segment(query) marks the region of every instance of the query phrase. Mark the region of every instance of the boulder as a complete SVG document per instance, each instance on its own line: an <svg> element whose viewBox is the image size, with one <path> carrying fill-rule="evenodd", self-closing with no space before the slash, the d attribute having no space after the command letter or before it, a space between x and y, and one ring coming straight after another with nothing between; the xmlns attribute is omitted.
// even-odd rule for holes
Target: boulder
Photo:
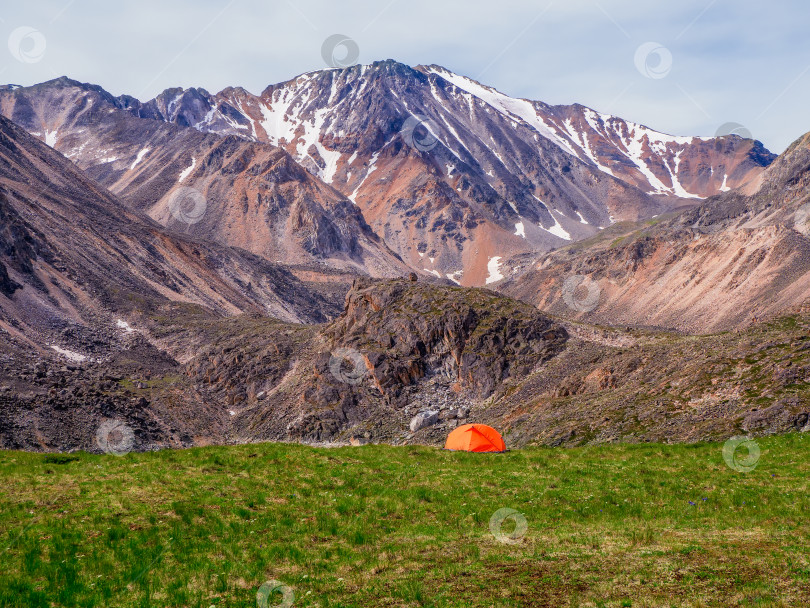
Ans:
<svg viewBox="0 0 810 608"><path fill-rule="evenodd" d="M410 428L413 433L421 429L435 424L439 418L438 412L434 411L425 411L427 412L422 412L413 417L410 423Z"/></svg>

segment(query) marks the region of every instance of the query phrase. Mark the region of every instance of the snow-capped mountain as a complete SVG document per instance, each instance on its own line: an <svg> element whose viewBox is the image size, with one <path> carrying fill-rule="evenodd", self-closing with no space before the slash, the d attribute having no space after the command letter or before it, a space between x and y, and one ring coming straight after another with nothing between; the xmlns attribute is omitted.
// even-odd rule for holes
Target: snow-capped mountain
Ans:
<svg viewBox="0 0 810 608"><path fill-rule="evenodd" d="M755 178L774 158L760 143L735 137L720 138L674 137L579 105L555 106L511 97L438 66L410 67L390 60L369 65L307 73L254 95L240 88L229 88L213 95L202 89L170 89L146 103L130 97L109 98L109 113L116 110L201 131L280 146L313 175L353 201L376 233L413 268L468 285L486 284L501 278L500 262L512 254L549 249L588 237L617 220L636 220L700 202L702 198L745 184ZM95 154L92 164L105 159L77 144L67 151L55 124L38 124L35 120L22 124L87 168L89 155ZM7 113L8 96L25 94L24 89L0 93L0 103Z"/></svg>
<svg viewBox="0 0 810 608"><path fill-rule="evenodd" d="M737 138L675 137L577 105L557 106L514 98L438 66L410 67L390 60L366 66L312 72L270 87L257 97L235 87L213 95L198 89L168 90L156 99L130 109L137 114L192 126L197 129L265 141L283 147L312 173L356 202L373 228L412 266L471 285L497 278L497 260L524 250L547 249L586 237L614 221L649 217L744 184L760 172L774 157L759 144Z"/></svg>
<svg viewBox="0 0 810 608"><path fill-rule="evenodd" d="M409 270L369 227L358 208L336 191L307 172L283 150L269 144L201 132L160 121L137 118L121 108L119 101L100 89L63 78L39 86L15 90L10 96L0 90L0 107L3 113L76 163L86 173L118 195L134 209L175 230L244 249L276 263L322 267L349 273L376 276L400 276ZM178 203L189 209L177 209Z"/></svg>
<svg viewBox="0 0 810 608"><path fill-rule="evenodd" d="M499 290L533 304L546 311L604 325L640 325L673 328L687 332L710 333L743 327L756 319L768 319L807 306L810 289L810 238L808 193L810 189L810 133L797 140L763 172L752 195L740 190L726 192L684 212L644 228L617 226L573 251L560 250L515 260L516 273L499 285Z"/></svg>

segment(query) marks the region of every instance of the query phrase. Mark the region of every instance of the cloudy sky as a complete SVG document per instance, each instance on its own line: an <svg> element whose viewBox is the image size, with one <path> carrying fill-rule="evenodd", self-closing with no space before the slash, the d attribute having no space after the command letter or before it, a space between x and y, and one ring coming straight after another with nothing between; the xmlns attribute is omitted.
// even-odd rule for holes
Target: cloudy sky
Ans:
<svg viewBox="0 0 810 608"><path fill-rule="evenodd" d="M677 135L712 135L727 122L738 122L776 153L810 128L806 110L810 89L810 13L806 0L682 0L673 3L662 0L504 0L481 2L469 0L140 0L133 2L78 0L28 0L0 8L0 35L9 42L0 52L0 82L29 85L63 75L100 85L115 94L127 93L146 100L166 88L199 86L214 92L233 84L257 93L269 84L283 81L300 73L326 67L322 54L323 41L333 34L344 34L356 43L361 64L391 58L413 65L437 63L513 95L557 104L578 102Z"/></svg>

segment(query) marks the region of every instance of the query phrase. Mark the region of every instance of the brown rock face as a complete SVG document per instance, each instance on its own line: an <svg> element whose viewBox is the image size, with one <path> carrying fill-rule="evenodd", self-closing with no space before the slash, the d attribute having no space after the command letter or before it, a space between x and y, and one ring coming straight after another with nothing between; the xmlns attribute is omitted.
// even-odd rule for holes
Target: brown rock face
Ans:
<svg viewBox="0 0 810 608"><path fill-rule="evenodd" d="M535 366L551 357L563 347L567 333L533 308L483 290L465 290L422 285L401 281L378 283L358 279L347 296L345 312L323 334L335 347L354 348L364 354L371 364L376 385L385 394L399 395L400 389L426 377L440 375L459 389L473 393L478 398L487 398L506 378L523 376Z"/></svg>
<svg viewBox="0 0 810 608"><path fill-rule="evenodd" d="M8 272L4 264L0 263L0 291L3 295L10 296L18 289L23 287L10 279Z"/></svg>

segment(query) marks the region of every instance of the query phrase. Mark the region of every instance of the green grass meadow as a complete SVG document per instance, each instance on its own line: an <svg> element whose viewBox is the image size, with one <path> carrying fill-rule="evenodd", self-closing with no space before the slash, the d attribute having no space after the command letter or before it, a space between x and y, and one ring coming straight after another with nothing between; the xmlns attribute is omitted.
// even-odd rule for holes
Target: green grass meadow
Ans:
<svg viewBox="0 0 810 608"><path fill-rule="evenodd" d="M452 453L429 447L364 446L327 449L290 444L261 444L113 455L0 452L0 607L245 607L294 606L348 607L689 606L810 606L810 433L757 439L760 455L754 470L740 473L725 464L721 444L667 445L611 445L571 449L529 448L501 454ZM494 512L511 507L525 517L526 531L521 537L515 519L506 519L497 539L489 527ZM265 581L280 581L287 592L256 597Z"/></svg>

